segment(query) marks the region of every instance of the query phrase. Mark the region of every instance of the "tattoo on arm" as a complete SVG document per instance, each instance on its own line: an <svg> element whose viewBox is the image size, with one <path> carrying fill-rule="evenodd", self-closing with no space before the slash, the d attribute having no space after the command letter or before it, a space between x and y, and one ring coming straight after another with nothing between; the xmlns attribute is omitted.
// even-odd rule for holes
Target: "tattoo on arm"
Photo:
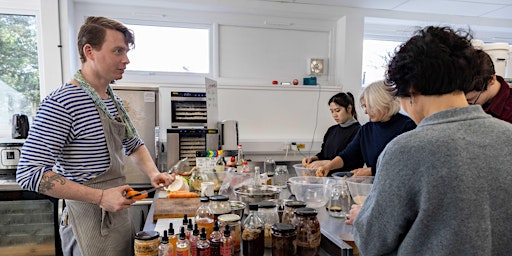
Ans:
<svg viewBox="0 0 512 256"><path fill-rule="evenodd" d="M44 194L54 188L56 184L60 183L60 185L64 185L66 182L66 178L63 177L59 175L55 174L51 175L44 175L39 185L39 192Z"/></svg>

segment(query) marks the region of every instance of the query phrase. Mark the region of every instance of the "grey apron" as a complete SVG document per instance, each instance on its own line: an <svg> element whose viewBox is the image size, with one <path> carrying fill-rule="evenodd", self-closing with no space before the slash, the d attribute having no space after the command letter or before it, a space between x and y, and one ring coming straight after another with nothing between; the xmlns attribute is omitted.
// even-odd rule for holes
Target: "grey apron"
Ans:
<svg viewBox="0 0 512 256"><path fill-rule="evenodd" d="M134 229L131 220L129 210L127 209L116 212L109 212L102 209L98 205L80 201L70 200L66 200L66 209L73 232L80 249L82 256L125 256L133 255L133 245ZM112 120L107 117L103 111L98 109L105 136L110 158L110 165L108 170L83 184L91 188L104 189L125 185L126 181L123 169L123 151L122 140L125 136L125 127L123 123ZM66 247L63 240L63 251Z"/></svg>

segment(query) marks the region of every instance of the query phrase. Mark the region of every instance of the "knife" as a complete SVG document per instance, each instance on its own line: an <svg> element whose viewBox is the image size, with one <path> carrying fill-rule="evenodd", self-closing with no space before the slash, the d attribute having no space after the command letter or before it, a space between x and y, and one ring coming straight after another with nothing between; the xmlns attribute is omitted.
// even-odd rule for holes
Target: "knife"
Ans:
<svg viewBox="0 0 512 256"><path fill-rule="evenodd" d="M151 189L138 192L139 193L133 194L131 195L126 197L126 199L130 199L134 197L139 196L146 194L148 194L159 189L163 188L164 186L165 185L161 184L157 187L155 187Z"/></svg>

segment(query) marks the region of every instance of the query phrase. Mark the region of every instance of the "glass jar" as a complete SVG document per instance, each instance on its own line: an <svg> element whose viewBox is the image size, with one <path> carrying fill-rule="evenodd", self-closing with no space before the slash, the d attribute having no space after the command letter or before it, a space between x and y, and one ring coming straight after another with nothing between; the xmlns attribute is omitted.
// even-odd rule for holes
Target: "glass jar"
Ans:
<svg viewBox="0 0 512 256"><path fill-rule="evenodd" d="M289 173L286 165L277 165L277 166L274 173L273 180L273 185L280 188L286 188L289 177Z"/></svg>
<svg viewBox="0 0 512 256"><path fill-rule="evenodd" d="M135 234L134 245L134 250L135 256L157 256L160 243L160 237L159 232L155 231L140 231Z"/></svg>
<svg viewBox="0 0 512 256"><path fill-rule="evenodd" d="M263 201L258 204L258 215L262 220L264 223L264 246L267 248L272 248L272 237L271 235L272 225L279 222L279 217L277 212L276 203L271 201Z"/></svg>
<svg viewBox="0 0 512 256"><path fill-rule="evenodd" d="M296 226L297 237L296 241L297 249L297 256L309 256L318 255L320 246L321 238L321 233L320 226L319 222L317 218L317 210L310 208L299 208L294 211L296 217L292 224Z"/></svg>
<svg viewBox="0 0 512 256"><path fill-rule="evenodd" d="M257 213L258 209L258 203L250 203L249 206L249 214L245 219L243 223L242 240L242 256L264 256L264 236L263 232L264 224L260 217L259 217Z"/></svg>
<svg viewBox="0 0 512 256"><path fill-rule="evenodd" d="M234 244L234 251L236 252L240 252L241 246L241 227L240 216L236 214L226 214L218 216L218 219L221 233L224 232L225 226L228 225L231 232L231 235L230 235L233 240Z"/></svg>
<svg viewBox="0 0 512 256"><path fill-rule="evenodd" d="M296 242L295 242L297 235L296 230L294 225L287 223L275 223L272 227L272 256L292 256L296 255Z"/></svg>
<svg viewBox="0 0 512 256"><path fill-rule="evenodd" d="M218 216L225 214L227 214L231 212L231 207L229 203L229 197L222 195L216 195L214 196L210 196L209 198L210 202L209 207L213 213L215 222L217 219L218 221Z"/></svg>
<svg viewBox="0 0 512 256"><path fill-rule="evenodd" d="M201 197L200 199L201 203L197 210L194 218L199 230L204 227L206 231L207 237L209 237L209 236L213 230L214 222L214 215L212 211L209 206L209 201L208 197Z"/></svg>
<svg viewBox="0 0 512 256"><path fill-rule="evenodd" d="M326 206L326 209L330 216L340 218L344 218L349 212L351 205L350 193L349 192L346 184L343 180L343 183L335 184L333 187L332 193L328 202Z"/></svg>
<svg viewBox="0 0 512 256"><path fill-rule="evenodd" d="M292 221L295 217L294 209L302 208L306 207L306 203L303 201L288 201L284 203L286 204L285 205L282 216L282 223L292 223Z"/></svg>

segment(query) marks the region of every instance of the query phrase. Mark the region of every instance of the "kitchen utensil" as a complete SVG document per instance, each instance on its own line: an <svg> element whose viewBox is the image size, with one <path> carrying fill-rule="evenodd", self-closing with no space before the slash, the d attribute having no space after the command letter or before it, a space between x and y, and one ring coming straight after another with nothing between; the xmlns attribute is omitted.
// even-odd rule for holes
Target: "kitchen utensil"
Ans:
<svg viewBox="0 0 512 256"><path fill-rule="evenodd" d="M375 176L353 176L346 180L346 182L348 185L349 190L353 200L356 204L361 205L363 204L366 198L370 192L373 185L374 177Z"/></svg>
<svg viewBox="0 0 512 256"><path fill-rule="evenodd" d="M329 199L331 195L332 191L332 186L336 183L335 179L326 177L306 176L300 176L296 177L292 177L289 179L291 188L297 200L306 202L307 207L313 208L317 208L325 206Z"/></svg>
<svg viewBox="0 0 512 256"><path fill-rule="evenodd" d="M128 191L126 195L126 199L131 199L135 197L142 199L142 198L146 198L148 194L152 192L158 190L156 189L160 189L164 187L162 184L158 186L148 190L140 191L136 193L129 193L132 191Z"/></svg>

